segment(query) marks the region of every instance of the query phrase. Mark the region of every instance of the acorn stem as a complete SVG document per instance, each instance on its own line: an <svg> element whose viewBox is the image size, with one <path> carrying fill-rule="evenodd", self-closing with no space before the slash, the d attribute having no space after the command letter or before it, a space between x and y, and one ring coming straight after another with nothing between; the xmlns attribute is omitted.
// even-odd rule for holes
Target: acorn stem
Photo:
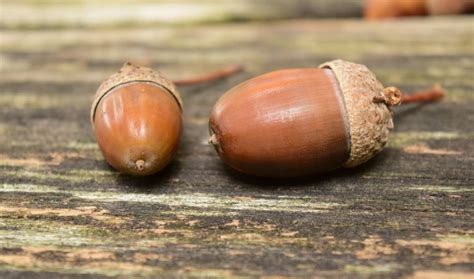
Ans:
<svg viewBox="0 0 474 279"><path fill-rule="evenodd" d="M383 90L382 95L374 97L373 100L376 103L384 103L388 106L393 106L403 104L418 103L429 102L433 102L441 100L444 96L443 89L439 84L435 84L430 90L412 93L407 95L400 92L400 90L395 87L388 87Z"/></svg>
<svg viewBox="0 0 474 279"><path fill-rule="evenodd" d="M416 103L427 102L433 102L441 100L444 96L443 88L438 84L435 84L430 90L418 92L412 94L406 95L402 95L401 98L401 103L404 104Z"/></svg>
<svg viewBox="0 0 474 279"><path fill-rule="evenodd" d="M237 73L243 71L244 67L241 65L231 65L216 71L198 76L185 79L172 80L175 85L185 86L189 85L193 85L213 81L227 77Z"/></svg>
<svg viewBox="0 0 474 279"><path fill-rule="evenodd" d="M145 166L145 161L141 159L140 159L136 161L135 164L138 170L140 171L144 170Z"/></svg>
<svg viewBox="0 0 474 279"><path fill-rule="evenodd" d="M388 87L383 90L383 91L381 96L377 96L373 98L373 102L378 103L383 103L387 105L388 106L392 106L399 105L400 103L402 94L398 88L394 87Z"/></svg>

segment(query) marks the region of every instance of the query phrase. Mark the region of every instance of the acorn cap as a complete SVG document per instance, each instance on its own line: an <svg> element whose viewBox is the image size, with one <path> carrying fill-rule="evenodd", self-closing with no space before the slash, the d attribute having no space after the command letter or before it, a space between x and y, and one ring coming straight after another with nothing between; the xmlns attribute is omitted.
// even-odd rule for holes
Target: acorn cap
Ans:
<svg viewBox="0 0 474 279"><path fill-rule="evenodd" d="M350 158L342 165L345 167L355 167L367 161L383 149L388 140L389 131L394 128L391 111L389 107L400 103L401 92L394 87L384 88L371 71L366 66L341 60L335 60L320 65L320 68L328 68L333 71L339 84L343 97L349 124L350 146Z"/></svg>
<svg viewBox="0 0 474 279"><path fill-rule="evenodd" d="M166 78L158 71L145 67L136 66L128 62L126 62L119 71L115 73L102 83L96 92L90 113L92 125L94 121L95 112L100 101L110 92L115 88L121 85L134 82L145 82L152 83L163 88L173 96L177 102L182 111L182 100L176 87L170 80Z"/></svg>

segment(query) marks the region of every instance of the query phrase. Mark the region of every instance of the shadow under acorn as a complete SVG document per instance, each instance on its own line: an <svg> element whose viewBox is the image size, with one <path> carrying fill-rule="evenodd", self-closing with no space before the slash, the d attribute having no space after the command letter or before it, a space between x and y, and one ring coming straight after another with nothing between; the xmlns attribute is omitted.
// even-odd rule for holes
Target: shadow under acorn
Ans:
<svg viewBox="0 0 474 279"><path fill-rule="evenodd" d="M133 192L150 193L159 188L164 187L172 183L173 179L177 178L179 173L182 171L181 163L177 160L173 160L166 167L156 174L142 177L138 176L133 176L125 174L121 174L116 177L116 182L119 186L124 187L124 190L132 191ZM117 171L109 165L104 161L104 163L110 171Z"/></svg>
<svg viewBox="0 0 474 279"><path fill-rule="evenodd" d="M215 160L218 165L216 168L219 173L211 178L217 182L223 183L227 187L232 188L236 185L249 190L268 191L272 192L278 189L286 189L310 187L326 187L328 183L337 181L344 182L356 179L375 168L378 165L383 163L387 156L383 152L367 162L355 168L339 168L329 172L301 177L277 178L270 178L258 177L244 174L232 169L226 165L216 156ZM186 171L179 160L174 160L161 171L154 175L141 177L119 174L116 178L116 184L125 191L140 193L156 193L157 190L162 190L175 183L174 178L178 181L184 180L181 174ZM113 168L104 161L103 166L112 172L117 172Z"/></svg>
<svg viewBox="0 0 474 279"><path fill-rule="evenodd" d="M323 187L329 183L337 180L346 181L353 180L369 172L385 161L387 154L382 152L367 162L359 166L352 168L339 168L325 173L321 173L302 177L293 177L271 178L259 177L243 174L229 167L222 162L220 162L223 175L228 177L230 184L238 184L245 187L263 190L275 190L283 188L285 189L311 187Z"/></svg>

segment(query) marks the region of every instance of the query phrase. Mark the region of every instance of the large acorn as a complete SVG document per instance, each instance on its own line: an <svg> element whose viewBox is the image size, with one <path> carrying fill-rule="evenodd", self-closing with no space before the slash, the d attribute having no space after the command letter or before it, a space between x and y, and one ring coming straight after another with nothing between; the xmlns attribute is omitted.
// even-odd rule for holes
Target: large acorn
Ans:
<svg viewBox="0 0 474 279"><path fill-rule="evenodd" d="M390 130L394 127L390 107L400 103L401 95L400 91L393 87L384 88L366 66L339 60L324 63L318 68L289 69L276 71L253 78L231 89L219 99L213 108L209 122L210 136L209 142L214 145L217 152L224 162L234 169L247 174L266 177L290 177L307 175L325 172L341 167L355 167L367 161L382 150L387 142ZM442 97L441 91L420 95L407 101L428 101Z"/></svg>
<svg viewBox="0 0 474 279"><path fill-rule="evenodd" d="M177 149L182 129L182 102L179 94L174 84L159 72L149 68L136 66L126 63L119 71L108 78L97 90L91 111L91 121L99 147L106 161L116 169L124 173L141 176L153 174L161 170L169 163Z"/></svg>

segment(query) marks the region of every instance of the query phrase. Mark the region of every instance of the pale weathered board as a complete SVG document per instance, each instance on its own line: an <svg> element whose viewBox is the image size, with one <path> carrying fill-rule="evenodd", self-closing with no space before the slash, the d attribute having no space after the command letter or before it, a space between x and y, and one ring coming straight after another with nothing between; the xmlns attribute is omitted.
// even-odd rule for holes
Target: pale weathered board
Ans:
<svg viewBox="0 0 474 279"><path fill-rule="evenodd" d="M397 278L403 276L418 278L473 278L474 234L473 216L474 192L474 25L472 17L420 19L372 23L355 20L317 20L264 23L240 23L198 26L110 26L98 28L40 28L4 27L0 34L0 278L100 278L109 276L198 277L316 276L332 278ZM441 83L446 89L446 100L437 104L397 108L395 112L396 127L386 150L364 166L349 170L339 170L325 176L285 180L258 179L237 174L222 164L211 147L207 145L207 116L213 104L227 89L248 78L271 70L289 67L312 67L335 57L367 64L385 85L398 85L404 92L428 88L434 83ZM94 140L88 117L92 95L101 81L120 67L125 60L154 67L171 77L186 77L238 62L246 66L246 72L223 81L181 89L185 104L185 130L176 159L162 174L142 179L119 175L104 162Z"/></svg>

